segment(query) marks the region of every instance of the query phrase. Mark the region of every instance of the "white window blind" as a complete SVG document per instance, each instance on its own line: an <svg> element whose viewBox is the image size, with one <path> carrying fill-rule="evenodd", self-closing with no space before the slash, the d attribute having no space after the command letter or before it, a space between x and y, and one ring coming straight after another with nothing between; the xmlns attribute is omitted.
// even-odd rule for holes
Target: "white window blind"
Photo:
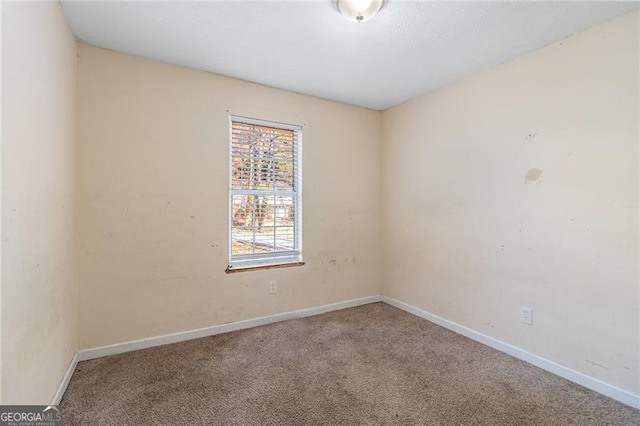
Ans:
<svg viewBox="0 0 640 426"><path fill-rule="evenodd" d="M241 117L232 116L230 134L230 269L301 262L302 243L301 238L301 127Z"/></svg>

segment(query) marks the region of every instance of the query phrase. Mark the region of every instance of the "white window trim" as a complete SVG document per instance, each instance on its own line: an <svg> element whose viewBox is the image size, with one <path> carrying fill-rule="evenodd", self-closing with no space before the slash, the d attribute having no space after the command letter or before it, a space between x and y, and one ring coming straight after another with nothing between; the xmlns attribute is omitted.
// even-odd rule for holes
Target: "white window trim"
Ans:
<svg viewBox="0 0 640 426"><path fill-rule="evenodd" d="M282 123L274 121L257 119L233 115L229 115L228 156L228 230L229 234L228 241L228 248L229 265L226 272L253 269L259 269L266 267L293 265L303 265L302 252L302 142L302 126ZM233 122L238 122L290 130L294 131L294 191L264 191L270 193L284 195L294 195L295 199L294 228L294 250L269 253L257 253L232 255L232 229L233 225L232 200L233 195L256 191L238 190L232 190L232 146Z"/></svg>

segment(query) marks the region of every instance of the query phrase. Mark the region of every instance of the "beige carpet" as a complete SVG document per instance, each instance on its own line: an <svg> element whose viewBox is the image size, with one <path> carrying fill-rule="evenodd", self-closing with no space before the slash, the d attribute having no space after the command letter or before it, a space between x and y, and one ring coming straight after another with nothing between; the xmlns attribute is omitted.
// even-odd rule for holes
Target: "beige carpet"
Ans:
<svg viewBox="0 0 640 426"><path fill-rule="evenodd" d="M640 425L640 412L388 305L378 303L322 315L79 363L62 401L64 424L107 425L188 424L245 425L361 425L397 424L405 425Z"/></svg>

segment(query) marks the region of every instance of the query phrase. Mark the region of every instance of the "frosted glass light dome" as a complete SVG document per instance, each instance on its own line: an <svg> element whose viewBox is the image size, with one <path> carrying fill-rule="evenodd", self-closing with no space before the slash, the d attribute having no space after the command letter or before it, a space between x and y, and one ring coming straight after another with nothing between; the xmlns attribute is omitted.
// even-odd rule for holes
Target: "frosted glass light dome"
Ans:
<svg viewBox="0 0 640 426"><path fill-rule="evenodd" d="M341 13L349 19L359 23L368 21L376 15L383 6L384 0L336 0L337 7Z"/></svg>

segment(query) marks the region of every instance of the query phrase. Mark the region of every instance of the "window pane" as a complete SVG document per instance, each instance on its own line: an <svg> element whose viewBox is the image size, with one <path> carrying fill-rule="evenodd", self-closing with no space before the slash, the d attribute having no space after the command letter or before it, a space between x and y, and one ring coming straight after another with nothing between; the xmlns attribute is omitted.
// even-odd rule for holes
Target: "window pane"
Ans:
<svg viewBox="0 0 640 426"><path fill-rule="evenodd" d="M232 248L232 254L259 253L294 250L294 197L277 195L242 195L234 194L232 198L232 226L231 230Z"/></svg>
<svg viewBox="0 0 640 426"><path fill-rule="evenodd" d="M279 207L276 199L281 198L270 195L236 195L231 196L232 204L232 219L233 223L231 228L232 254L255 253L265 253L277 251L276 228L279 221L277 217Z"/></svg>
<svg viewBox="0 0 640 426"><path fill-rule="evenodd" d="M275 222L276 226L294 226L295 200L293 196L287 195L276 195L273 197L274 201L274 206Z"/></svg>
<svg viewBox="0 0 640 426"><path fill-rule="evenodd" d="M263 227L256 231L256 237L255 244L257 250L268 252L276 251L274 244L275 232L275 228L272 226L268 227Z"/></svg>
<svg viewBox="0 0 640 426"><path fill-rule="evenodd" d="M232 184L232 189L286 190L293 190L294 186L294 130L282 129L236 122L232 122L232 143L231 150L232 162L231 166Z"/></svg>
<svg viewBox="0 0 640 426"><path fill-rule="evenodd" d="M291 227L280 227L276 228L275 234L277 245L278 250L287 251L294 250L294 229L291 225Z"/></svg>

